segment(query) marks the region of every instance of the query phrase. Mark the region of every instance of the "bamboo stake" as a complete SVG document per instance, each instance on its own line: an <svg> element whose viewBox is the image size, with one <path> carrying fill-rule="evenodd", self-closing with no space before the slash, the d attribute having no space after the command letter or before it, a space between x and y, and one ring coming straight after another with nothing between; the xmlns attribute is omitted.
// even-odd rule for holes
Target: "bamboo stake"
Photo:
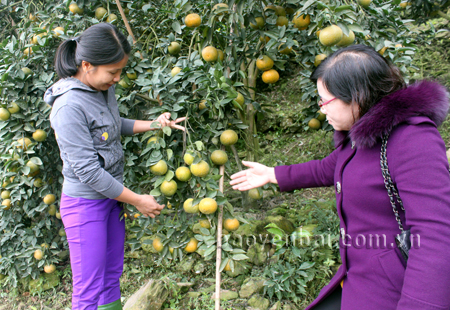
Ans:
<svg viewBox="0 0 450 310"><path fill-rule="evenodd" d="M124 22L128 32L132 38L133 40L133 44L137 43L136 42L136 40L129 24L124 12L120 3L120 0L116 0L116 3L118 7L120 13ZM142 55L141 56L142 58Z"/></svg>
<svg viewBox="0 0 450 310"><path fill-rule="evenodd" d="M221 278L220 267L221 263L222 245L222 232L223 210L223 205L219 205L219 211L217 231L217 240L216 263L216 282L215 305L215 310L220 310L220 290ZM224 177L225 167L223 164L220 168L220 175L223 177L219 181L219 189L223 194L224 186ZM221 150L224 150L224 146L222 146Z"/></svg>

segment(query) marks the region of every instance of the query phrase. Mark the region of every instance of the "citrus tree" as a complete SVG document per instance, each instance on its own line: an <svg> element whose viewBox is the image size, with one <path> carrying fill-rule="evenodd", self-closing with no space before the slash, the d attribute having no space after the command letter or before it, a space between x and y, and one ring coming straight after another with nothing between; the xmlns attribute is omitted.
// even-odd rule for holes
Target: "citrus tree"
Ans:
<svg viewBox="0 0 450 310"><path fill-rule="evenodd" d="M299 67L299 84L303 92L302 100L311 103L301 117L306 129L330 128L316 107L317 97L316 88L307 78L325 57L340 47L358 43L370 45L394 62L407 74L414 50L398 1L289 0L272 3L257 0L227 1L223 3L208 1L123 1L119 8L116 1L56 1L24 2L3 1L0 10L2 27L0 50L3 61L0 67L0 125L3 193L0 226L3 235L0 241L0 274L8 276L5 283L16 285L18 279L29 276L35 279L41 271L52 272L68 247L58 209L62 180L59 153L48 119L50 108L42 100L45 90L57 80L53 66L55 51L61 41L75 36L91 25L100 22L111 22L130 34L133 50L116 91L121 116L134 119L154 119L163 112L170 112L173 119L187 115L184 133L166 128L122 139L125 156L125 185L138 193L149 193L168 206L165 215L153 220L141 217L131 205L125 215L134 219L128 242L133 250L148 245L161 254L161 259L182 259L194 251L209 261L216 257L217 248L221 249L218 270L233 270L235 263L246 259L245 251L231 242L232 234L245 220L236 214L233 207L249 204L248 198L238 199L223 189L223 179L241 167L235 146L246 151L246 160L257 160L258 145L255 117L257 112L270 113L258 100L258 87L264 83L270 86L283 78L286 65ZM262 188L251 192L251 197L261 198Z"/></svg>

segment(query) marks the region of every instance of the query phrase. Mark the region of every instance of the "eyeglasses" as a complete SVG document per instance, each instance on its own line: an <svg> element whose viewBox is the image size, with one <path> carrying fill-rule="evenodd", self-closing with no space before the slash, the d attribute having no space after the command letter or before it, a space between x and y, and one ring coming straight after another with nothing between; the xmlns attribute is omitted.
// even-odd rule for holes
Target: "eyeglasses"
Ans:
<svg viewBox="0 0 450 310"><path fill-rule="evenodd" d="M334 98L330 100L325 102L325 104L321 98L318 103L319 107L320 108L326 105L336 99L338 98Z"/></svg>

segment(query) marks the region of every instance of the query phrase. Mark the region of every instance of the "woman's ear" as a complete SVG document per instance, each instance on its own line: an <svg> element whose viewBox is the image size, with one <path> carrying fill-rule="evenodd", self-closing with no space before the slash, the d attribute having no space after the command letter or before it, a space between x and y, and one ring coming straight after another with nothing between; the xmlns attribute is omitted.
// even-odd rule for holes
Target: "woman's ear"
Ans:
<svg viewBox="0 0 450 310"><path fill-rule="evenodd" d="M94 66L90 63L84 60L83 59L81 66L83 71L86 73L94 69Z"/></svg>

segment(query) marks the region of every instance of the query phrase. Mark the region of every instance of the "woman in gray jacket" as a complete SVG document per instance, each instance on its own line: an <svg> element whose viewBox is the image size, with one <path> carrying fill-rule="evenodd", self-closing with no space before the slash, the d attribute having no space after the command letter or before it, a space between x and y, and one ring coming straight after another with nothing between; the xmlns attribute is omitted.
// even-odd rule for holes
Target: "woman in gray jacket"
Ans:
<svg viewBox="0 0 450 310"><path fill-rule="evenodd" d="M64 180L60 208L69 244L73 281L72 309L122 309L120 298L120 286L119 279L123 270L125 231L125 223L118 218L122 209L119 202L123 202L134 205L144 216L156 217L165 205L159 205L151 195L138 195L123 186L124 155L120 139L120 135L130 135L155 129L151 121L128 120L120 117L116 99L114 84L118 82L123 69L126 65L131 48L125 36L113 25L106 23L100 23L89 28L79 37L62 42L56 53L55 68L60 80L47 90L44 99L52 108L50 119L60 150L60 155L63 162L63 172ZM163 126L184 130L178 123L185 119L170 120L170 113L164 113L155 120Z"/></svg>

